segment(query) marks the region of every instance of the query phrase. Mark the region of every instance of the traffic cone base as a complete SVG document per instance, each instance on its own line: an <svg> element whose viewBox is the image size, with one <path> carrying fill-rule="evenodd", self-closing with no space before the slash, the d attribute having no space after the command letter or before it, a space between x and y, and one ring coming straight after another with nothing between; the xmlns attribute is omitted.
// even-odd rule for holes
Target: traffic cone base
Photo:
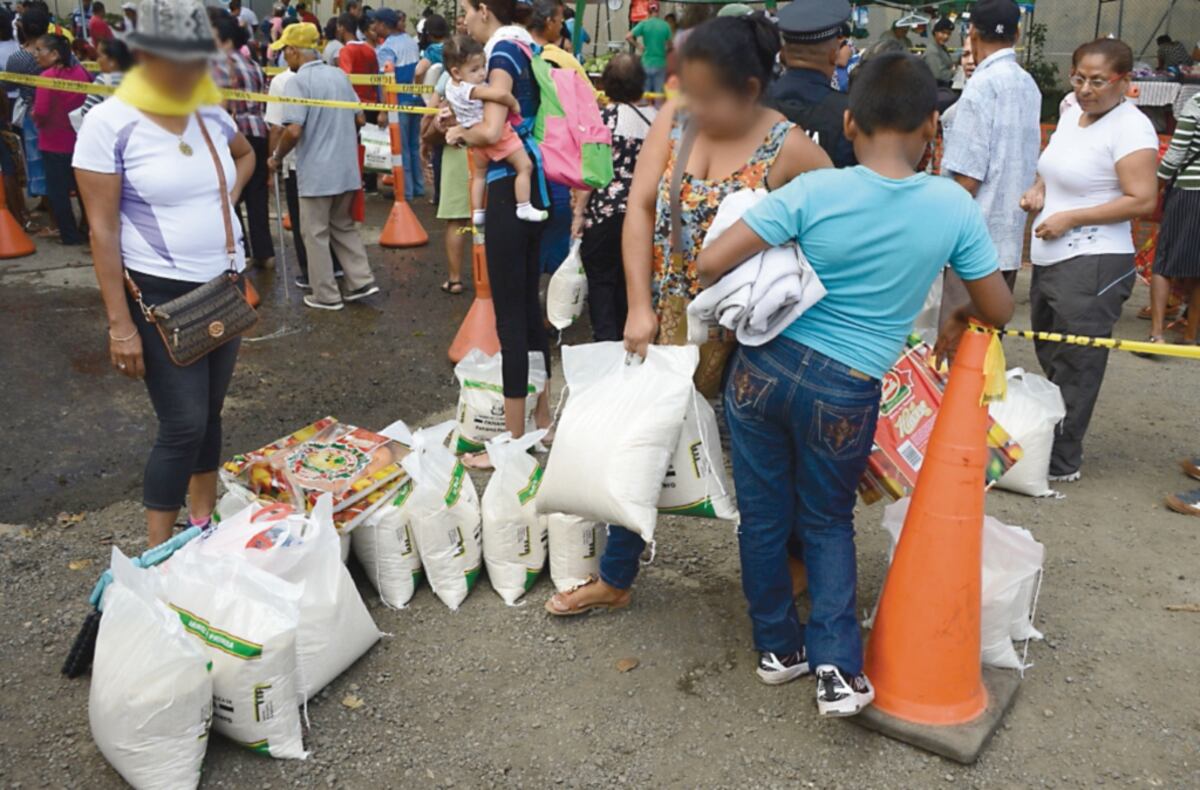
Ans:
<svg viewBox="0 0 1200 790"><path fill-rule="evenodd" d="M499 352L500 346L495 327L495 313L493 300L489 297L477 297L473 302L448 351L449 360L456 364L472 349L477 349L492 357Z"/></svg>
<svg viewBox="0 0 1200 790"><path fill-rule="evenodd" d="M873 704L852 719L855 723L889 737L963 764L971 764L975 762L1013 704L1020 685L1020 675L1014 671L986 667L981 674L987 703L984 711L965 724L949 726L920 724L893 716Z"/></svg>
<svg viewBox="0 0 1200 790"><path fill-rule="evenodd" d="M391 211L380 236L379 242L382 247L399 248L422 246L428 243L428 236L408 202L399 201L393 203Z"/></svg>
<svg viewBox="0 0 1200 790"><path fill-rule="evenodd" d="M33 241L2 202L2 195L0 195L0 259L8 259L27 256L32 254L37 250Z"/></svg>

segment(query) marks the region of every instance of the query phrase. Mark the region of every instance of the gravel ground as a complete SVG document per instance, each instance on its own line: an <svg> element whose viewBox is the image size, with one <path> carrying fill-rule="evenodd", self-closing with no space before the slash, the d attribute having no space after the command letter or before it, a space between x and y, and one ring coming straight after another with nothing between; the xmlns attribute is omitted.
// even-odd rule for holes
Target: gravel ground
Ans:
<svg viewBox="0 0 1200 790"><path fill-rule="evenodd" d="M1163 510L1162 495L1189 487L1173 460L1198 451L1195 405L1161 408L1166 394L1195 388L1195 362L1144 360L1117 354L1094 421L1084 481L1064 487L1065 500L1035 500L999 492L988 495L988 513L1030 529L1048 548L1037 624L1048 640L1030 646L1030 668L1013 709L977 765L962 767L840 721L818 721L810 678L774 689L757 683L732 528L725 523L665 518L655 562L643 570L630 610L562 622L549 620L540 607L553 588L544 576L521 607L507 608L483 581L456 614L422 587L407 610L388 610L352 564L361 591L386 638L309 705L308 761L271 761L212 737L203 775L204 787L530 787L561 786L963 787L1200 786L1200 716L1196 703L1200 614L1166 611L1166 605L1200 602L1199 522ZM120 787L120 781L92 743L87 720L88 681L62 679L58 669L86 611L86 597L113 544L133 555L145 546L137 491L153 421L143 392L106 372L100 311L87 268L56 252L0 267L0 309L10 320L0 356L5 442L0 495L0 684L0 784L10 787ZM443 353L468 303L438 293L443 262L438 229L422 206L434 244L417 252L370 251L385 292L374 305L328 315L302 311L293 288L287 322L301 332L245 350L226 413L228 451L252 448L325 413L377 428L398 417L422 425L452 406L456 387ZM859 509L860 609L870 608L883 580L886 546L879 505ZM1117 334L1142 338L1147 326L1132 317L1147 295L1138 288ZM1011 342L1010 363L1038 369L1028 343ZM278 306L266 310L263 331L275 328L285 313ZM279 282L260 282L274 304L282 298ZM366 701L355 711L341 704L347 693ZM636 669L621 674L615 664L637 658ZM1026 303L1014 325L1027 325Z"/></svg>

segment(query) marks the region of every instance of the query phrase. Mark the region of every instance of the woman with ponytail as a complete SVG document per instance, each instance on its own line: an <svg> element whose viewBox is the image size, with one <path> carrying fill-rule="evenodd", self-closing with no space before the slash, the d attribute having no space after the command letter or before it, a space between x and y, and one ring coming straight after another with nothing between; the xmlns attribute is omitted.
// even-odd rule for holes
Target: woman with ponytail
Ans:
<svg viewBox="0 0 1200 790"><path fill-rule="evenodd" d="M701 289L695 261L722 199L739 189L780 188L805 171L832 166L825 152L779 113L761 104L780 47L777 28L761 13L745 17L716 18L697 27L688 37L679 58L683 100L668 100L654 120L636 163L621 238L629 309L624 334L626 349L645 357L650 343L683 344L686 340L686 307ZM555 595L545 606L555 616L577 615L594 609L615 609L627 607L645 543L636 533L612 524L597 579L568 592ZM788 674L787 657L775 657L765 678ZM675 188L681 227L673 234L671 204ZM715 338L715 348L732 348ZM675 250L672 238L679 238L680 248Z"/></svg>
<svg viewBox="0 0 1200 790"><path fill-rule="evenodd" d="M496 315L496 327L501 346L503 391L505 402L505 427L515 438L523 435L526 428L524 414L531 351L542 355L548 373L550 366L549 343L539 299L540 253L543 224L518 218L514 188L515 170L505 161L492 161L487 170L485 250ZM523 26L532 14L530 0L462 0L466 28L471 37L484 46L489 87L511 92L519 105L521 118L534 119L540 104L540 95L531 68L529 53L535 42ZM498 102L485 102L483 120L468 129L456 125L446 132L447 144L482 148L496 144L504 133L509 110ZM549 428L551 421L547 391L538 400L534 421L538 428ZM465 463L473 468L491 468L485 453L465 458ZM547 209L535 173L532 201L536 208Z"/></svg>

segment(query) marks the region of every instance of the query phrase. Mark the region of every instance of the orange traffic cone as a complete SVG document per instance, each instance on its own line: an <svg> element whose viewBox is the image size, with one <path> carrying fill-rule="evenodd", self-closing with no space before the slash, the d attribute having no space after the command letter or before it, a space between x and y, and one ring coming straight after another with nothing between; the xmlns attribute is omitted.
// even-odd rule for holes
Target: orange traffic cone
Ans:
<svg viewBox="0 0 1200 790"><path fill-rule="evenodd" d="M963 337L937 418L896 551L884 585L867 652L865 670L876 688L875 707L894 716L917 723L943 725L963 723L977 717L988 704L981 678L980 644L981 562L985 488L987 409L982 403L983 365L991 335L970 331Z"/></svg>
<svg viewBox="0 0 1200 790"><path fill-rule="evenodd" d="M389 112L389 128L393 165L393 186L394 202L390 213L381 233L379 242L382 247L399 248L421 246L428 243L428 236L412 209L404 197L404 177L402 153L403 149L399 126L399 112ZM389 104L398 105L398 94L387 93ZM385 65L385 70L389 75L395 71L391 63Z"/></svg>
<svg viewBox="0 0 1200 790"><path fill-rule="evenodd" d="M489 355L494 355L500 351L500 345L496 329L495 313L487 270L483 229L476 229L472 238L472 261L475 298L448 351L449 359L456 364L474 347ZM468 168L468 193L471 194L471 183L474 178L473 168Z"/></svg>
<svg viewBox="0 0 1200 790"><path fill-rule="evenodd" d="M18 222L7 206L4 190L0 185L0 259L7 259L21 257L33 254L36 250L35 244Z"/></svg>
<svg viewBox="0 0 1200 790"><path fill-rule="evenodd" d="M981 668L981 569L985 487L987 408L981 402L984 385L984 364L992 334L973 330L966 333L959 348L882 594L866 652L865 671L875 687L875 703L860 716L864 725L963 762L973 761L1004 713L1017 687L999 689L991 707Z"/></svg>

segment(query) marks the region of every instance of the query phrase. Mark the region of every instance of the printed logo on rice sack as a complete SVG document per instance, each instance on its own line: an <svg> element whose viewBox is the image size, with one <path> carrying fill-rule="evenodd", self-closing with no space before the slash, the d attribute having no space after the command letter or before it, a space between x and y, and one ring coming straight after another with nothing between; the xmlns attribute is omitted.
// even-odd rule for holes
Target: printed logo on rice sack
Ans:
<svg viewBox="0 0 1200 790"><path fill-rule="evenodd" d="M525 505L536 496L537 492L540 487L543 476L543 468L539 465L534 468L529 478L528 484L518 492L518 500L521 505Z"/></svg>
<svg viewBox="0 0 1200 790"><path fill-rule="evenodd" d="M174 604L170 604L170 608L178 614L185 629L207 644L235 658L243 660L254 660L262 657L262 645L242 639L219 629L214 628L204 619Z"/></svg>
<svg viewBox="0 0 1200 790"><path fill-rule="evenodd" d="M274 711L273 702L267 698L267 692L272 688L272 684L256 684L253 689L254 707L254 718L255 722L261 722L271 720L274 716Z"/></svg>

